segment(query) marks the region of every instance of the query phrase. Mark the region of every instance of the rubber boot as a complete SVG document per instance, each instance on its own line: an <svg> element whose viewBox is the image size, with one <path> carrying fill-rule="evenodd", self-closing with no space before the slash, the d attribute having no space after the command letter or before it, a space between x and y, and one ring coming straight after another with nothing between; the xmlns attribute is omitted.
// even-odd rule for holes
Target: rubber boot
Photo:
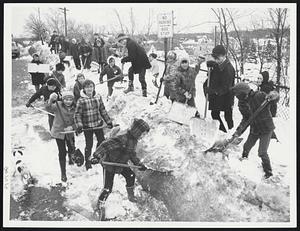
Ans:
<svg viewBox="0 0 300 231"><path fill-rule="evenodd" d="M240 161L247 160L248 158L249 153L246 152L244 151L243 150L242 157L239 158Z"/></svg>
<svg viewBox="0 0 300 231"><path fill-rule="evenodd" d="M137 203L137 199L134 195L134 186L130 186L132 187L126 187L127 192L128 196L128 200L135 203L136 201Z"/></svg>
<svg viewBox="0 0 300 231"><path fill-rule="evenodd" d="M272 170L270 160L268 155L263 155L262 157L261 155L262 165L263 169L265 173L265 179L267 179L273 175L272 172Z"/></svg>
<svg viewBox="0 0 300 231"><path fill-rule="evenodd" d="M87 171L92 168L91 162L90 162L89 158L91 154L91 151L89 151L85 150L85 166Z"/></svg>
<svg viewBox="0 0 300 231"><path fill-rule="evenodd" d="M105 219L105 201L98 200L97 205L95 211L95 215L99 221L104 221Z"/></svg>
<svg viewBox="0 0 300 231"><path fill-rule="evenodd" d="M65 182L67 181L66 170L66 160L61 160L61 159L59 160L61 171L61 181Z"/></svg>
<svg viewBox="0 0 300 231"><path fill-rule="evenodd" d="M124 93L126 94L132 91L134 91L134 89L133 82L129 80L128 87L125 91L124 89Z"/></svg>
<svg viewBox="0 0 300 231"><path fill-rule="evenodd" d="M147 97L147 90L145 89L142 90L142 95L143 97Z"/></svg>

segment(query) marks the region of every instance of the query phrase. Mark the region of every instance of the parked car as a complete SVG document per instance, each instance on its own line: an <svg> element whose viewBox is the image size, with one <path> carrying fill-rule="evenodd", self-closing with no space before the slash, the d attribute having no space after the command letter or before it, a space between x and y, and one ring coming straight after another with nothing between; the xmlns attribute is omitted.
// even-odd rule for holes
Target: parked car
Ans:
<svg viewBox="0 0 300 231"><path fill-rule="evenodd" d="M20 49L17 45L16 42L13 41L12 44L12 58L16 58L20 57Z"/></svg>

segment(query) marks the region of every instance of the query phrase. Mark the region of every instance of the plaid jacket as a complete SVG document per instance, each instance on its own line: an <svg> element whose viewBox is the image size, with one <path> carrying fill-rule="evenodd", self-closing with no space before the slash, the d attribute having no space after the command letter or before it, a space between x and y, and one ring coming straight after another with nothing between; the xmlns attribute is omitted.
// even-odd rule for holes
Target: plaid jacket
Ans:
<svg viewBox="0 0 300 231"><path fill-rule="evenodd" d="M78 100L76 106L74 117L74 119L76 127L90 128L100 126L103 124L102 117L107 124L112 122L106 111L104 104L100 95L94 95L94 96L90 98L81 90L81 96Z"/></svg>
<svg viewBox="0 0 300 231"><path fill-rule="evenodd" d="M249 94L247 99L243 100L239 100L238 104L239 110L243 116L243 118L239 126L242 126L249 118L259 107L263 102L265 100L266 94L263 92L258 91L254 92L252 90ZM267 107L262 110L250 125L250 133L261 134L269 133L271 131L275 128L270 110L270 103Z"/></svg>
<svg viewBox="0 0 300 231"><path fill-rule="evenodd" d="M131 135L130 131L128 131L124 134L122 134L112 138L110 138L102 142L97 148L93 155L96 158L101 159L101 161L105 161L119 163L127 164L127 163L130 159L134 164L135 165L141 165L141 161L140 160L136 155L135 149L137 144L137 139L133 136ZM122 172L123 168L121 167L117 167L113 166L103 165L104 168L108 171L118 173Z"/></svg>

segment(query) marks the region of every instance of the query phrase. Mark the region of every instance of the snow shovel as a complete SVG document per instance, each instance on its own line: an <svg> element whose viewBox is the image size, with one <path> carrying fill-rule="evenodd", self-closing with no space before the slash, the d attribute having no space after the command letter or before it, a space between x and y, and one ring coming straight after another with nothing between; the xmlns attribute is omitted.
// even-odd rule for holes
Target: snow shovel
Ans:
<svg viewBox="0 0 300 231"><path fill-rule="evenodd" d="M250 117L244 124L242 124L240 128L234 133L230 139L220 140L215 142L212 147L204 151L204 153L211 152L222 152L226 149L229 144L234 143L238 138L238 137L242 135L243 133L253 121L260 112L267 106L270 101L271 100L266 99L261 105Z"/></svg>
<svg viewBox="0 0 300 231"><path fill-rule="evenodd" d="M198 108L190 106L187 104L188 98L187 100L186 98L185 103L182 103L174 101L168 114L167 118L170 120L181 124L188 125L190 124L190 119L196 115L197 109Z"/></svg>
<svg viewBox="0 0 300 231"><path fill-rule="evenodd" d="M99 130L107 127L107 125L103 125L103 126L91 128L81 129L84 131L90 131ZM59 132L62 134L67 134L76 133L76 130L72 130L70 131L65 131ZM115 125L112 126L115 127L119 126L119 124L115 124Z"/></svg>
<svg viewBox="0 0 300 231"><path fill-rule="evenodd" d="M209 141L215 140L218 130L218 124L216 120L211 120L206 119L208 103L208 93L206 93L205 107L204 112L204 116L205 117L201 118L194 117L190 119L190 134L200 138L204 138ZM209 87L210 79L211 68L208 68L208 74L207 87Z"/></svg>

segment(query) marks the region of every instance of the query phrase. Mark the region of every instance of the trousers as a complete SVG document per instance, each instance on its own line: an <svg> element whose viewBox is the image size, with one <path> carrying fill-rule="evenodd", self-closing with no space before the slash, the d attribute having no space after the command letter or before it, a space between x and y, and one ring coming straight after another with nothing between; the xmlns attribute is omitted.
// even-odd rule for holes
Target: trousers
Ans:
<svg viewBox="0 0 300 231"><path fill-rule="evenodd" d="M213 120L218 120L220 122L219 129L220 130L226 132L227 132L223 122L220 116L220 112L222 111L217 110L213 110L212 109L211 114ZM229 129L233 128L234 124L233 125L232 112L232 107L231 109L225 110L224 113L225 119L227 123L227 125Z"/></svg>
<svg viewBox="0 0 300 231"><path fill-rule="evenodd" d="M138 74L139 74L139 81L141 84L142 90L146 90L147 89L147 85L145 79L146 69L142 69ZM134 74L132 66L131 66L128 71L128 77L131 82L132 80L132 84L134 80Z"/></svg>

